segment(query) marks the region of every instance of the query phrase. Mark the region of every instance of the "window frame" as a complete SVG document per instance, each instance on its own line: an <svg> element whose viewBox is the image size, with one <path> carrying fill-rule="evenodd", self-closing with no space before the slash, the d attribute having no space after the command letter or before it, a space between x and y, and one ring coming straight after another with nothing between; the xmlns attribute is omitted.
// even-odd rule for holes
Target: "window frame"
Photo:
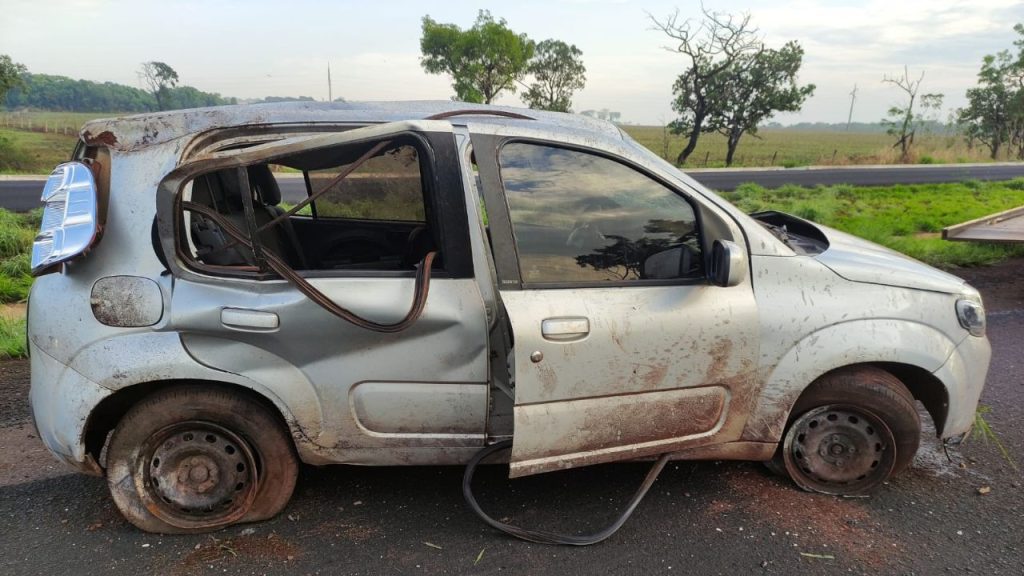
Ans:
<svg viewBox="0 0 1024 576"><path fill-rule="evenodd" d="M473 278L473 268L469 244L468 222L456 147L453 134L445 132L419 132L407 130L388 135L356 140L337 145L337 147L370 146L385 140L405 139L416 148L419 162L426 223L434 230L441 251L444 255L444 267L432 270L432 278ZM189 171L178 180L172 203L173 216L174 262L184 271L206 278L243 280L263 282L284 281L277 274L238 267L206 264L197 261L183 249L182 242L190 232L184 225L183 193L186 186L198 177L225 169L235 169L240 165L228 161L221 165L200 170ZM415 270L340 269L336 270L297 270L304 278L414 278ZM258 161L244 164L273 163L296 153L283 155L270 155ZM374 220L370 222L390 222L383 220Z"/></svg>
<svg viewBox="0 0 1024 576"><path fill-rule="evenodd" d="M628 288L634 287L687 286L707 284L707 258L708 250L700 208L694 199L663 178L632 161L604 150L554 140L516 136L501 138L494 144L494 167L500 199L500 217L507 228L511 243L510 247L501 246L500 243L492 242L495 251L511 249L515 270L508 270L509 254L505 254L504 258L495 253L495 264L498 269L499 289L521 289L526 290L555 289ZM691 278L588 281L527 282L523 280L518 241L513 224L502 170L501 155L505 146L516 143L566 150L594 156L619 164L660 185L689 205L693 213L703 263L701 276ZM484 177L485 205L487 201L488 180ZM488 206L489 220L493 221L493 217Z"/></svg>
<svg viewBox="0 0 1024 576"><path fill-rule="evenodd" d="M428 186L433 177L431 167L424 167L424 161L430 161L423 156L424 149L420 141L413 144L400 143L399 146L411 145L415 148L417 155L416 161L420 171L420 191L423 202L424 217L422 221L418 220L408 220L373 218L361 218L318 215L316 199L309 204L311 214L300 216L317 220L365 222L372 223L416 223L427 224L433 208L430 204ZM311 178L309 169L302 171L307 199L313 195ZM360 170L358 168L345 178L353 176ZM402 138L408 135L400 134L395 138Z"/></svg>

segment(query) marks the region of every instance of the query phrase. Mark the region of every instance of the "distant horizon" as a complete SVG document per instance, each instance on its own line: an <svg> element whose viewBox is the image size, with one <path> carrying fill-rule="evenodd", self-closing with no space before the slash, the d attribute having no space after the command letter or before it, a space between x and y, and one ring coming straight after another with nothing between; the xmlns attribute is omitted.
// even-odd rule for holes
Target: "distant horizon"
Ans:
<svg viewBox="0 0 1024 576"><path fill-rule="evenodd" d="M327 96L326 70L331 65L334 95L353 100L447 99L453 94L449 77L425 74L420 65L421 19L427 15L440 22L470 27L479 8L488 9L513 30L537 40L555 38L580 47L587 70L587 86L572 99L574 110L606 108L620 112L624 121L658 126L677 117L670 107L673 81L684 70L683 56L664 49L669 38L652 30L649 14L663 19L679 7L681 19L699 16L699 4L654 0L526 0L522 2L393 0L384 8L347 0L329 3L293 0L286 9L268 0L214 3L183 0L172 7L155 0L67 0L56 4L42 0L6 0L0 26L0 51L34 72L140 86L135 73L142 61L164 61L178 71L183 84L237 98L254 98L261 94L308 95L320 100ZM938 92L947 95L940 116L944 120L954 108L965 106L965 90L975 85L983 56L1014 48L1013 24L1024 21L1023 0L908 0L897 3L885 0L704 0L708 10L749 14L770 48L796 39L806 51L799 81L818 85L801 112L776 115L777 122L846 122L852 90L858 88L853 120L872 123L884 118L889 107L901 101L898 89L881 83L883 76L901 74L906 65L914 78L925 72L921 93ZM495 103L515 106L520 102L516 94L505 94ZM170 26L172 12L188 24Z"/></svg>

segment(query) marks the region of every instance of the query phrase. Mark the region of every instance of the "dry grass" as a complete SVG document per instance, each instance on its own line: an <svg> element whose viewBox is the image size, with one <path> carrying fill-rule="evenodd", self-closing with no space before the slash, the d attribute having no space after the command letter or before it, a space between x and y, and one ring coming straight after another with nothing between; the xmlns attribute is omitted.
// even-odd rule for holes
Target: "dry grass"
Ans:
<svg viewBox="0 0 1024 576"><path fill-rule="evenodd" d="M831 165L891 164L900 162L899 153L892 148L893 139L884 133L822 132L762 129L758 137L744 136L737 149L734 166L741 167ZM917 139L910 160L915 163L955 163L991 161L984 149L976 148L969 150L963 140L954 136L936 135L924 135ZM660 126L622 126L624 130L638 142L673 163L686 142L681 136L667 135ZM696 149L688 161L687 167L724 167L727 144L723 136L717 134L701 135Z"/></svg>

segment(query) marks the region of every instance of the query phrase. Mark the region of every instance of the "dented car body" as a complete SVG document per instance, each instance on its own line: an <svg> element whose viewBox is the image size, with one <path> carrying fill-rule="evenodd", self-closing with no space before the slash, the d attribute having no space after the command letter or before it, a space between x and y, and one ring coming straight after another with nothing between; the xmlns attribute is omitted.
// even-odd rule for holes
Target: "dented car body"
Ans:
<svg viewBox="0 0 1024 576"><path fill-rule="evenodd" d="M412 465L463 464L494 440L512 439L512 476L672 453L674 458L778 460L802 487L843 494L873 487L904 465L917 445L916 413L889 417L884 398L924 403L941 438L955 438L969 431L990 360L980 296L960 279L846 234L780 213L747 215L631 140L613 125L578 116L446 103L256 105L182 111L86 124L74 160L89 169L95 191L95 235L84 252L41 268L28 304L33 412L42 440L60 459L83 472L107 476L122 511L140 527L161 531L203 529L267 517L281 508L257 513L271 458L295 457L308 464ZM208 389L245 399L279 423L294 453L265 453L253 435L172 394L183 385L192 396ZM141 429L146 404L179 410L157 430ZM204 436L209 444L242 454L238 463L176 439ZM414 319L397 331L372 330L328 312L338 307L378 328ZM282 202L282 188L313 199L297 211ZM218 491L232 465L233 500Z"/></svg>

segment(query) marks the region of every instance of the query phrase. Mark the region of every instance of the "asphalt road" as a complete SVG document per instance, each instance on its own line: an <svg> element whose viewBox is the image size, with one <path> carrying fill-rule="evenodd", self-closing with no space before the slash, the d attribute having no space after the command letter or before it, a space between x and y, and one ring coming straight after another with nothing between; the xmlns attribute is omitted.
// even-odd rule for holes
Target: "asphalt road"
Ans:
<svg viewBox="0 0 1024 576"><path fill-rule="evenodd" d="M1024 163L1009 164L974 164L929 166L925 165L855 167L823 167L784 169L688 170L687 173L706 186L721 191L731 191L742 183L751 182L770 188L791 184L806 186L843 184L864 185L881 185L950 182L974 179L981 180L1006 180L1024 176ZM9 177L0 179L0 207L15 211L27 211L39 206L44 178L20 179ZM281 178L282 197L287 202L294 204L307 197L302 178Z"/></svg>
<svg viewBox="0 0 1024 576"><path fill-rule="evenodd" d="M25 401L28 378L26 362L0 362L0 574L12 576L66 574L556 574L563 576L579 574L1019 574L1024 573L1024 477L1001 456L994 442L972 439L949 459L927 433L914 465L868 498L840 498L804 493L754 463L708 462L670 463L626 526L606 543L588 548L549 547L512 540L480 523L465 505L460 494L461 468L365 468L342 466L303 469L295 497L283 515L268 522L228 529L209 535L169 537L140 533L120 518L101 479L69 474L47 455L32 432ZM477 474L480 503L495 515L518 524L564 531L589 531L609 522L646 473L645 464L616 464L508 481L503 467L486 467ZM993 408L986 418L1015 462L1024 464L1024 385L1019 374L1024 366L1024 258L996 270L981 269L975 282L993 308L988 331L995 355L982 401Z"/></svg>

